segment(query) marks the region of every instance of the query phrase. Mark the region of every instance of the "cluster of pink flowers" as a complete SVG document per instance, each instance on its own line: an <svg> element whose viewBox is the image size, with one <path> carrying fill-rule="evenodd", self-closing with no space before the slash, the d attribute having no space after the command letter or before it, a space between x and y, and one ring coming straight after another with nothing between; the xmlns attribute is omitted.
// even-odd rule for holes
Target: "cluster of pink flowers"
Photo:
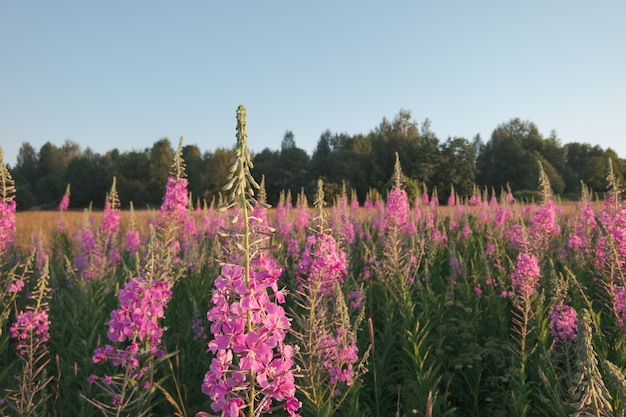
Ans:
<svg viewBox="0 0 626 417"><path fill-rule="evenodd" d="M214 238L219 230L224 226L225 222L224 217L213 208L209 208L204 214L200 220L200 229L202 233L210 239Z"/></svg>
<svg viewBox="0 0 626 417"><path fill-rule="evenodd" d="M356 291L352 291L348 298L350 302L350 308L354 310L357 310L362 309L365 297L364 292L355 290Z"/></svg>
<svg viewBox="0 0 626 417"><path fill-rule="evenodd" d="M282 197L275 209L274 224L275 232L277 237L283 240L287 240L290 234L290 229L291 225L288 219L288 212L290 212L292 208L291 202L285 202Z"/></svg>
<svg viewBox="0 0 626 417"><path fill-rule="evenodd" d="M400 233L413 234L415 233L415 225L409 221L410 208L407 195L405 189L393 188L390 192L385 205L385 225L388 231L391 228L396 228Z"/></svg>
<svg viewBox="0 0 626 417"><path fill-rule="evenodd" d="M70 198L69 184L60 202L58 208L60 212L56 228L56 232L62 233L66 230L66 226L65 219L63 213L68 210L69 206Z"/></svg>
<svg viewBox="0 0 626 417"><path fill-rule="evenodd" d="M558 236L561 232L561 229L556 220L558 209L553 200L548 200L541 205L536 211L529 227L530 241L533 246L536 250L545 250L548 243L554 236Z"/></svg>
<svg viewBox="0 0 626 417"><path fill-rule="evenodd" d="M126 233L124 247L127 252L133 254L139 252L141 241L140 233L136 230L129 229Z"/></svg>
<svg viewBox="0 0 626 417"><path fill-rule="evenodd" d="M58 206L59 211L63 212L68 210L69 206L69 202L70 202L69 198L69 194L67 191L63 196Z"/></svg>
<svg viewBox="0 0 626 417"><path fill-rule="evenodd" d="M7 292L13 294L20 292L24 287L25 285L25 281L21 279L17 279L9 284L7 287Z"/></svg>
<svg viewBox="0 0 626 417"><path fill-rule="evenodd" d="M189 202L188 191L188 180L185 178L177 178L173 176L169 176L167 180L166 188L163 202L160 209L158 221L159 225L173 224L182 226L186 222L188 215L188 206Z"/></svg>
<svg viewBox="0 0 626 417"><path fill-rule="evenodd" d="M165 310L172 294L170 281L149 281L141 277L136 277L127 282L123 289L118 292L120 307L110 313L107 335L112 342L130 342L125 349L121 350L109 345L95 349L93 357L94 363L101 363L109 359L116 366L127 366L132 370L136 370L140 364L139 358L144 355L149 354L159 357L164 353L158 349L163 332L163 328L159 324L159 319L163 318ZM134 375L137 379L143 375L144 370Z"/></svg>
<svg viewBox="0 0 626 417"><path fill-rule="evenodd" d="M622 287L614 286L613 289L613 310L617 318L617 322L620 328L624 331L626 331L626 288Z"/></svg>
<svg viewBox="0 0 626 417"><path fill-rule="evenodd" d="M15 220L16 204L15 200L4 201L0 198L0 252L3 252L13 240L15 229Z"/></svg>
<svg viewBox="0 0 626 417"><path fill-rule="evenodd" d="M354 219L350 210L346 196L341 196L332 208L333 214L331 223L331 227L334 231L339 240L349 245L353 243L355 239Z"/></svg>
<svg viewBox="0 0 626 417"><path fill-rule="evenodd" d="M308 285L320 283L320 294L325 295L333 294L335 290L335 286L342 283L347 273L347 266L346 253L340 249L334 238L328 234L308 235L302 256L296 268L296 274L299 280L304 280Z"/></svg>
<svg viewBox="0 0 626 417"><path fill-rule="evenodd" d="M577 327L578 319L576 311L570 306L565 304L559 303L553 307L549 314L550 318L549 326L550 332L555 341L565 343L572 342L575 340L578 328Z"/></svg>
<svg viewBox="0 0 626 417"><path fill-rule="evenodd" d="M473 194L470 198L468 202L469 205L477 205L481 203L481 199L479 195L475 194Z"/></svg>
<svg viewBox="0 0 626 417"><path fill-rule="evenodd" d="M78 229L73 237L77 241L79 248L78 254L74 257L73 264L74 269L78 272L81 277L85 279L95 279L101 276L104 270L105 264L105 258L101 248L98 243L91 223Z"/></svg>
<svg viewBox="0 0 626 417"><path fill-rule="evenodd" d="M294 225L296 232L300 233L304 233L308 224L309 218L309 213L307 205L302 202L298 202L295 218Z"/></svg>
<svg viewBox="0 0 626 417"><path fill-rule="evenodd" d="M603 204L603 208L600 214L600 221L606 233L599 237L596 249L596 264L599 269L622 270L626 269L626 209L621 204L617 203L615 196L610 196ZM613 276L608 278L613 280Z"/></svg>
<svg viewBox="0 0 626 417"><path fill-rule="evenodd" d="M359 359L358 351L354 334L342 328L338 328L335 335L329 334L319 335L317 340L318 348L316 353L322 366L330 374L329 384L334 385L338 383L344 383L349 386L353 384L355 375L355 371L352 366L357 363Z"/></svg>
<svg viewBox="0 0 626 417"><path fill-rule="evenodd" d="M163 330L159 325L158 320L164 317L164 311L172 295L171 282L154 280L150 282L141 277L136 277L127 282L124 288L119 291L118 296L120 303L120 308L111 312L107 335L111 341L120 342L137 340L148 343L152 346L159 346Z"/></svg>
<svg viewBox="0 0 626 417"><path fill-rule="evenodd" d="M290 328L290 322L280 304L284 302L284 292L277 287L277 281L282 271L268 255L262 255L251 260L250 276L246 279L245 268L235 264L225 264L215 282L215 289L212 295L212 307L207 314L213 339L208 343L209 350L215 355L209 370L205 375L201 390L212 399L211 410L227 416L239 416L243 409L254 401L258 411L266 412L271 409L272 401L284 401L284 409L291 415L296 415L301 405L295 396L295 381L292 373L294 350L292 346L284 343L285 334ZM252 384L255 388L255 398L247 398ZM209 415L203 412L197 416Z"/></svg>
<svg viewBox="0 0 626 417"><path fill-rule="evenodd" d="M103 221L101 225L100 229L102 233L108 236L114 236L119 233L120 227L120 213L118 209L114 207L112 207L111 203L107 201L105 204L103 214Z"/></svg>
<svg viewBox="0 0 626 417"><path fill-rule="evenodd" d="M581 201L575 223L573 229L575 230L567 238L567 248L574 251L582 251L585 253L589 252L591 248L591 239L592 233L596 231L598 227L594 212L593 205L590 201Z"/></svg>
<svg viewBox="0 0 626 417"><path fill-rule="evenodd" d="M527 245L528 239L526 235L525 230L522 225L515 223L510 228L506 229L505 234L509 239L510 243L510 247L515 250L524 250Z"/></svg>
<svg viewBox="0 0 626 417"><path fill-rule="evenodd" d="M527 253L521 253L517 256L515 269L511 276L511 281L516 292L522 294L533 295L537 286L539 285L540 271L538 259L535 255Z"/></svg>
<svg viewBox="0 0 626 417"><path fill-rule="evenodd" d="M103 215L103 221L100 227L100 235L103 242L103 246L106 253L108 267L116 265L121 261L121 257L119 249L116 243L120 228L120 213L118 207L113 207L108 200L105 204Z"/></svg>
<svg viewBox="0 0 626 417"><path fill-rule="evenodd" d="M16 320L13 324L10 329L12 337L18 341L17 349L20 355L27 355L30 348L41 344L41 348L45 351L45 344L49 339L49 323L48 312L44 309L37 311L26 311L19 312Z"/></svg>

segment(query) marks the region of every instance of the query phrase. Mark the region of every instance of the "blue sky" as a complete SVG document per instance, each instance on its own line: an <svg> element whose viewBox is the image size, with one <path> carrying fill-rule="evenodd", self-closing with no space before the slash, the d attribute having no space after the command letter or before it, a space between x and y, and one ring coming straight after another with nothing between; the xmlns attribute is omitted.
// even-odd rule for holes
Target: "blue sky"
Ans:
<svg viewBox="0 0 626 417"><path fill-rule="evenodd" d="M117 147L121 152L148 147L165 136L175 145L181 135L185 144L197 144L203 152L234 145L235 112L239 103L247 107L249 142L251 150L278 149L286 129L294 132L296 144L311 154L323 130L353 134L371 132L384 118L392 119L401 109L410 110L415 121L431 120L431 129L443 142L449 137L473 138L478 133L487 141L496 126L516 117L534 122L546 137L554 129L562 142L585 142L615 149L619 155L626 158L626 2L621 0L597 2L581 1L350 1L114 1L0 1L0 146L5 150L5 162L13 165L22 142L28 141L38 150L47 140L60 147L67 138L100 154Z"/></svg>

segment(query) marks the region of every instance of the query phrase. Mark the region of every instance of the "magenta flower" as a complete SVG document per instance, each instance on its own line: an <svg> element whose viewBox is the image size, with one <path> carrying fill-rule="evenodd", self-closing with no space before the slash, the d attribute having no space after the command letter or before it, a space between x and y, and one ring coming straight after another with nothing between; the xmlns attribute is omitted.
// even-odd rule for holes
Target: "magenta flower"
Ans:
<svg viewBox="0 0 626 417"><path fill-rule="evenodd" d="M159 218L159 225L169 224L170 222L182 226L185 222L188 216L187 208L189 203L188 198L188 180L185 178L177 178L173 176L169 176L167 181L164 199L160 209Z"/></svg>
<svg viewBox="0 0 626 417"><path fill-rule="evenodd" d="M517 257L515 269L511 276L511 280L515 291L521 294L526 294L530 296L534 294L535 290L539 283L540 273L539 263L537 258L535 255L526 253L520 253Z"/></svg>
<svg viewBox="0 0 626 417"><path fill-rule="evenodd" d="M212 298L213 307L207 313L208 320L212 323L210 327L213 338L208 344L209 350L215 355L209 370L205 375L202 391L212 399L211 407L214 412L220 412L224 415L236 415L252 399L243 397L252 383L258 384L257 394L260 398L259 403L262 409L270 406L272 400L286 401L285 409L294 415L299 406L292 410L295 400L295 384L291 369L293 365L293 347L284 343L285 334L290 328L290 323L283 308L278 303L284 302L284 297L277 287L277 281L282 271L269 256L265 255L252 260L249 282L242 267L234 264L225 264L216 280ZM247 377L251 371L255 377L253 382Z"/></svg>
<svg viewBox="0 0 626 417"><path fill-rule="evenodd" d="M224 217L214 209L210 208L205 212L200 221L200 228L201 232L211 239L215 237L225 223Z"/></svg>
<svg viewBox="0 0 626 417"><path fill-rule="evenodd" d="M10 328L11 334L13 338L18 340L17 350L20 355L27 355L31 346L35 346L40 344L45 351L45 343L50 339L49 330L49 322L47 310L40 310L34 311L19 312L16 320Z"/></svg>
<svg viewBox="0 0 626 417"><path fill-rule="evenodd" d="M85 279L95 279L99 277L104 273L105 265L105 258L102 249L97 240L91 224L87 224L76 231L73 238L78 242L79 250L78 254L74 257L73 266L80 276Z"/></svg>
<svg viewBox="0 0 626 417"><path fill-rule="evenodd" d="M103 221L101 225L100 229L103 234L107 236L111 236L115 235L119 232L120 224L120 212L107 201L105 204L103 214Z"/></svg>
<svg viewBox="0 0 626 417"><path fill-rule="evenodd" d="M308 224L309 218L309 211L305 199L301 199L303 200L298 203L296 212L294 225L297 232L304 232Z"/></svg>
<svg viewBox="0 0 626 417"><path fill-rule="evenodd" d="M395 228L402 233L408 233L410 229L408 219L410 209L406 191L403 189L393 188L390 192L385 206L386 224L387 229Z"/></svg>
<svg viewBox="0 0 626 417"><path fill-rule="evenodd" d="M290 234L290 229L291 225L288 219L288 209L291 204L286 204L282 197L275 209L274 223L274 227L276 231L276 235L279 239L283 240L287 240Z"/></svg>
<svg viewBox="0 0 626 417"><path fill-rule="evenodd" d="M547 249L547 246L550 240L555 236L560 235L561 229L556 220L557 212L557 207L553 200L548 200L537 209L529 227L530 241L534 248L539 251Z"/></svg>
<svg viewBox="0 0 626 417"><path fill-rule="evenodd" d="M127 252L134 254L138 252L140 248L140 233L135 230L128 230L126 234L125 241L125 245L124 247Z"/></svg>
<svg viewBox="0 0 626 417"><path fill-rule="evenodd" d="M15 200L4 201L0 198L0 252L4 252L9 245L13 242L15 230L15 220L16 204Z"/></svg>
<svg viewBox="0 0 626 417"><path fill-rule="evenodd" d="M301 258L296 268L296 274L299 280L303 281L310 285L319 284L321 294L328 295L334 293L336 285L342 283L347 275L347 266L346 253L340 249L336 241L331 235L325 234L307 236L307 241Z"/></svg>
<svg viewBox="0 0 626 417"><path fill-rule="evenodd" d="M107 335L112 342L142 342L154 347L159 345L163 330L159 325L158 320L164 317L164 311L171 297L171 283L154 280L150 283L141 277L136 277L126 283L123 289L119 290L118 297L120 304L120 308L111 312L108 324L109 328Z"/></svg>
<svg viewBox="0 0 626 417"><path fill-rule="evenodd" d="M604 202L600 215L600 222L606 232L599 237L596 247L596 257L595 261L596 265L599 269L605 270L610 274L609 279L614 281L613 271L626 269L626 209L620 203L616 202L615 196L611 196Z"/></svg>
<svg viewBox="0 0 626 417"><path fill-rule="evenodd" d="M67 191L63 196L60 202L58 207L59 211L63 212L68 210L69 206L69 194Z"/></svg>
<svg viewBox="0 0 626 417"><path fill-rule="evenodd" d="M461 232L461 236L463 240L465 240L470 236L474 233L473 232L469 224L467 223L465 223L462 228Z"/></svg>
<svg viewBox="0 0 626 417"><path fill-rule="evenodd" d="M549 314L550 318L549 327L550 333L556 342L567 343L575 341L578 328L577 326L578 320L576 311L570 306L560 303L553 307Z"/></svg>
<svg viewBox="0 0 626 417"><path fill-rule="evenodd" d="M613 289L613 310L617 318L617 322L620 328L624 331L626 331L626 288L614 286Z"/></svg>
<svg viewBox="0 0 626 417"><path fill-rule="evenodd" d="M7 290L8 293L17 293L21 291L24 287L25 283L23 279L19 279L12 282L12 283L8 285Z"/></svg>

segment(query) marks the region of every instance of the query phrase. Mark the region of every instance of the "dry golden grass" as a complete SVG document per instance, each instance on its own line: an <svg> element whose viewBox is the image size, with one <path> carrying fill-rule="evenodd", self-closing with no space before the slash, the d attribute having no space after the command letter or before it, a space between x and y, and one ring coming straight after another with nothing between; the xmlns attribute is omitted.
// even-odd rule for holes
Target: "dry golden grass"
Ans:
<svg viewBox="0 0 626 417"><path fill-rule="evenodd" d="M15 241L17 245L23 246L32 244L32 236L39 236L43 241L46 246L52 234L56 229L60 219L61 214L57 211L29 211L16 213L16 228ZM94 225L100 225L103 219L103 215L102 211L83 212L77 211L63 212L63 220L69 233L73 233L80 226L84 224L89 218L93 218ZM148 219L157 216L159 212L153 211L146 210L142 211L135 211L135 223L138 229L142 232L146 232ZM130 218L130 211L120 211L120 229L123 231L127 229Z"/></svg>
<svg viewBox="0 0 626 417"><path fill-rule="evenodd" d="M38 235L43 241L45 246L49 243L50 237L56 228L59 221L60 212L56 211L34 211L30 212L17 212L16 217L16 229L15 242L21 246L31 245L33 236ZM87 218L92 217L95 225L100 225L103 218L102 211L83 212L77 211L63 212L63 217L69 233L73 233L80 225L84 224ZM154 210L135 211L135 224L139 231L143 233L147 231L148 218L155 219L158 215L158 211ZM355 214L357 222L370 222L376 211L365 211L361 210ZM577 207L577 202L562 202L561 206L565 217L574 214ZM130 211L121 211L121 231L126 231L130 218ZM440 206L438 210L440 214L447 215L453 212L452 207ZM268 211L268 218L274 217L273 208ZM599 210L601 202L595 202L596 210ZM310 214L315 214L312 208Z"/></svg>

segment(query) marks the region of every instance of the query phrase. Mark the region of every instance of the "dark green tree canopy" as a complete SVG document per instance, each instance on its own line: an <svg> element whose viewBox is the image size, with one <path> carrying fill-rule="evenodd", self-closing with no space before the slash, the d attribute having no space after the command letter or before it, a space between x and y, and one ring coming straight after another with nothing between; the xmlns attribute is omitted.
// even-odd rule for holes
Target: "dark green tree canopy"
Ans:
<svg viewBox="0 0 626 417"><path fill-rule="evenodd" d="M537 191L540 162L555 193L573 199L579 196L581 181L601 196L607 189L607 171L610 158L616 176L623 184L626 177L626 162L612 150L577 142L563 144L554 130L545 138L534 123L515 118L497 126L486 142L478 134L470 140L457 136L440 142L427 118L420 123L413 118L410 111L402 109L391 121L385 118L367 134L335 133L328 129L322 132L311 156L297 146L294 133L286 129L279 151L266 148L253 156L253 175L259 183L264 175L268 203L275 206L282 192L296 196L303 188L312 202L319 178L324 181L327 201L332 202L345 185L348 191L355 191L361 203L372 188L384 197L389 190L397 151L411 199L417 190L437 188L441 203L445 202L452 187L460 197L470 197L475 187L499 192L509 186L514 193L524 190ZM124 208L132 201L137 208L155 207L161 204L174 153L170 140L163 138L144 150L121 151L114 149L102 156L67 139L60 147L47 141L38 151L27 142L22 143L12 175L16 184L16 200L20 210L31 208L56 209L68 183L72 189L71 208L80 209L92 203L100 208L113 177L117 178L117 192ZM196 144L185 144L182 150L193 203L219 199L228 172L232 149L219 148L203 152Z"/></svg>

